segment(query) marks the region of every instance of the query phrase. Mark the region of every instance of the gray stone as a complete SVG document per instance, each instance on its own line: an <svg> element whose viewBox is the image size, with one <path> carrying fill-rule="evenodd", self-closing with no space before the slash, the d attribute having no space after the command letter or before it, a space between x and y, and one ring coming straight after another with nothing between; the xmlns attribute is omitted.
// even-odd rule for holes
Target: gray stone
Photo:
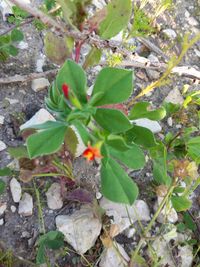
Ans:
<svg viewBox="0 0 200 267"><path fill-rule="evenodd" d="M40 110L36 112L34 116L29 120L27 122L20 126L20 130L23 130L30 127L31 126L38 124L41 124L47 121L55 121L55 119L46 109L42 108Z"/></svg>
<svg viewBox="0 0 200 267"><path fill-rule="evenodd" d="M54 210L62 208L63 204L63 201L61 195L61 187L59 183L53 183L50 187L46 193L47 199L47 204L50 209Z"/></svg>
<svg viewBox="0 0 200 267"><path fill-rule="evenodd" d="M10 208L13 213L15 213L17 209L14 205L10 205L12 206Z"/></svg>
<svg viewBox="0 0 200 267"><path fill-rule="evenodd" d="M176 32L174 30L170 29L166 29L162 31L164 32L163 33L170 39L174 40L177 36Z"/></svg>
<svg viewBox="0 0 200 267"><path fill-rule="evenodd" d="M101 260L99 264L99 267L125 267L130 260L129 256L128 256L123 247L119 244L115 242L112 247L107 248L106 247L101 256Z"/></svg>
<svg viewBox="0 0 200 267"><path fill-rule="evenodd" d="M183 97L178 89L179 88L174 88L174 89L170 91L170 92L164 100L164 101L168 103L179 104L181 105L184 101L184 98Z"/></svg>
<svg viewBox="0 0 200 267"><path fill-rule="evenodd" d="M0 151L2 151L6 149L7 148L6 144L2 141L0 139Z"/></svg>
<svg viewBox="0 0 200 267"><path fill-rule="evenodd" d="M102 198L100 201L100 205L105 211L107 216L112 217L112 223L118 226L119 232L116 232L116 235L120 233L126 229L131 226L131 224L135 222L139 219L141 221L149 221L150 219L150 212L148 207L146 203L142 200L136 200L134 204L132 206L123 204L115 203L106 199L107 198ZM131 222L130 220L131 217Z"/></svg>
<svg viewBox="0 0 200 267"><path fill-rule="evenodd" d="M34 79L32 82L32 83L31 87L33 91L37 92L49 86L50 84L48 80L49 79L43 78L37 78L39 79Z"/></svg>
<svg viewBox="0 0 200 267"><path fill-rule="evenodd" d="M27 193L24 193L22 196L22 197L19 203L19 207L18 212L20 215L27 216L31 216L33 212L33 200L31 195Z"/></svg>
<svg viewBox="0 0 200 267"><path fill-rule="evenodd" d="M145 118L140 118L142 119L133 120L132 122L139 126L141 126L147 128L153 132L154 133L159 133L162 129L160 125L157 121L155 121Z"/></svg>
<svg viewBox="0 0 200 267"><path fill-rule="evenodd" d="M18 182L16 178L12 178L10 182L10 188L12 196L14 202L17 203L20 201L22 192L21 186L19 182Z"/></svg>
<svg viewBox="0 0 200 267"><path fill-rule="evenodd" d="M0 125L3 125L4 123L4 121L5 117L1 115L0 116Z"/></svg>
<svg viewBox="0 0 200 267"><path fill-rule="evenodd" d="M95 243L100 233L102 225L100 221L93 213L93 211L90 206L84 205L81 209L75 212L71 215L60 215L56 217L56 225L59 231L61 231L64 235L66 240L78 253L83 254L91 248Z"/></svg>

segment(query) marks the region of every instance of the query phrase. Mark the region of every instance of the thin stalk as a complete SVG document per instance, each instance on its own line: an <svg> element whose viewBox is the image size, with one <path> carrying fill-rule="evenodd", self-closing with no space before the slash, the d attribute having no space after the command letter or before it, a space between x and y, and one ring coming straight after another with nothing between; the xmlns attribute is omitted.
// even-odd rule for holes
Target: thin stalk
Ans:
<svg viewBox="0 0 200 267"><path fill-rule="evenodd" d="M40 224L41 229L44 234L45 234L46 230L45 231L45 226L43 214L41 205L40 196L39 190L36 188L36 185L34 181L33 181L35 192L37 201L38 209L38 216Z"/></svg>
<svg viewBox="0 0 200 267"><path fill-rule="evenodd" d="M158 209L154 215L152 219L146 228L144 232L144 236L148 235L147 234L151 229L158 216L163 208L169 197L173 191L175 186L174 184L169 188L168 192L162 201L159 207L158 208ZM144 239L140 239L140 241L133 255L131 260L133 261L138 254L139 251L142 245L143 245Z"/></svg>

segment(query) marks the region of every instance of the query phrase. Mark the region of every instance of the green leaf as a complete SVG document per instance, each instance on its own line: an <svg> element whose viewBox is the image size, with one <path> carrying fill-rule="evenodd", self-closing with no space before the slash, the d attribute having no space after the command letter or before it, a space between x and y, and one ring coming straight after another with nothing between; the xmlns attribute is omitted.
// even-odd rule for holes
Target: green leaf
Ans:
<svg viewBox="0 0 200 267"><path fill-rule="evenodd" d="M133 142L136 144L140 145L147 149L148 149L157 145L156 141L152 132L148 129L147 128L135 125L130 130L125 133L126 138L128 142L132 143Z"/></svg>
<svg viewBox="0 0 200 267"><path fill-rule="evenodd" d="M161 184L170 185L171 181L171 178L168 176L167 171L167 152L166 147L162 144L160 144L150 149L150 154L152 158L153 162L153 176L156 183Z"/></svg>
<svg viewBox="0 0 200 267"><path fill-rule="evenodd" d="M104 129L112 133L118 133L126 131L132 127L132 126L127 117L121 111L113 109L109 109L99 108L101 109L97 109L95 114L94 117L94 118L99 125Z"/></svg>
<svg viewBox="0 0 200 267"><path fill-rule="evenodd" d="M129 149L125 151L117 151L116 149L110 148L109 149L110 155L119 160L128 167L136 170L139 169L143 168L145 164L145 157L143 151L136 145L131 145L133 146Z"/></svg>
<svg viewBox="0 0 200 267"><path fill-rule="evenodd" d="M10 168L6 167L2 169L0 169L0 176L10 176L12 174L12 170Z"/></svg>
<svg viewBox="0 0 200 267"><path fill-rule="evenodd" d="M76 152L77 146L79 142L77 136L74 131L70 126L67 130L65 138L65 144L68 152L74 157Z"/></svg>
<svg viewBox="0 0 200 267"><path fill-rule="evenodd" d="M112 0L108 3L107 8L107 15L105 19L100 23L100 27L99 32L100 36L105 39L108 39L116 35L127 26L128 23L132 12L132 4L131 0L122 0L124 1L118 0Z"/></svg>
<svg viewBox="0 0 200 267"><path fill-rule="evenodd" d="M138 102L140 103L136 103L130 112L129 119L135 120L136 119L143 118L147 118L151 120L159 120L163 119L166 115L166 112L164 108L162 107L158 109L154 110L149 110L149 106L152 105L148 102Z"/></svg>
<svg viewBox="0 0 200 267"><path fill-rule="evenodd" d="M106 165L102 164L101 171L101 189L104 196L110 200L119 203L130 204L131 206L136 199L138 195L138 188L136 184L133 181L116 161L112 159L109 159Z"/></svg>
<svg viewBox="0 0 200 267"><path fill-rule="evenodd" d="M184 212L183 217L184 223L185 221L185 226L189 229L193 231L194 231L198 228L197 227L195 223L192 218L188 212Z"/></svg>
<svg viewBox="0 0 200 267"><path fill-rule="evenodd" d="M44 39L44 47L46 56L54 63L58 64L59 65L63 64L67 58L69 58L71 54L71 51L68 46L67 43L66 37L62 37L58 36L51 32L47 32Z"/></svg>
<svg viewBox="0 0 200 267"><path fill-rule="evenodd" d="M83 142L86 146L87 146L90 141L91 141L92 137L89 133L85 126L80 122L78 121L73 121L73 124L74 126L77 130L79 134L80 135Z"/></svg>
<svg viewBox="0 0 200 267"><path fill-rule="evenodd" d="M186 145L187 147L187 151L189 156L195 161L196 161L197 164L200 164L200 136L195 137L190 139L189 140Z"/></svg>
<svg viewBox="0 0 200 267"><path fill-rule="evenodd" d="M27 147L23 146L18 146L20 147L10 147L9 146L8 151L11 157L18 159L23 158L28 158L28 156Z"/></svg>
<svg viewBox="0 0 200 267"><path fill-rule="evenodd" d="M121 151L125 151L131 147L127 145L123 137L116 135L109 135L106 141L106 144L110 146L114 149Z"/></svg>
<svg viewBox="0 0 200 267"><path fill-rule="evenodd" d="M85 61L83 65L83 68L86 69L89 67L94 66L92 65L98 64L101 58L102 53L101 50L97 49L99 48L93 47L92 47L90 51L87 55L85 59Z"/></svg>
<svg viewBox="0 0 200 267"><path fill-rule="evenodd" d="M55 250L60 248L64 246L64 236L61 232L57 231L49 231L49 232L41 236L38 241L39 248L38 248L36 260L37 264L41 264L45 263L46 259L45 252L45 248L49 248Z"/></svg>
<svg viewBox="0 0 200 267"><path fill-rule="evenodd" d="M172 204L175 210L178 212L184 211L190 209L190 208L192 204L192 202L187 198L183 196L172 196L171 198Z"/></svg>
<svg viewBox="0 0 200 267"><path fill-rule="evenodd" d="M178 111L179 111L179 110L181 106L179 104L175 104L170 102L165 102L164 101L163 106L165 109L168 117L169 116L170 116Z"/></svg>
<svg viewBox="0 0 200 267"><path fill-rule="evenodd" d="M16 46L10 45L7 47L7 52L12 56L17 56L18 52L19 52L18 48L14 47Z"/></svg>
<svg viewBox="0 0 200 267"><path fill-rule="evenodd" d="M27 138L27 147L30 159L40 156L51 154L56 152L60 149L64 139L66 133L67 127L62 125L62 126L57 127L50 129L44 130L40 132L33 134Z"/></svg>
<svg viewBox="0 0 200 267"><path fill-rule="evenodd" d="M23 34L20 30L16 29L13 29L11 33L11 40L14 42L18 41L22 41L24 39L24 35Z"/></svg>
<svg viewBox="0 0 200 267"><path fill-rule="evenodd" d="M99 99L94 103L93 104L97 106L102 106L102 105L119 103L124 101L127 100L132 92L133 80L133 75L132 71L127 70L108 67L101 70L96 79L92 95L92 98L95 94L102 93L103 93L101 98Z"/></svg>
<svg viewBox="0 0 200 267"><path fill-rule="evenodd" d="M6 185L4 181L0 179L0 195L3 194L6 188Z"/></svg>
<svg viewBox="0 0 200 267"><path fill-rule="evenodd" d="M62 91L62 86L65 82L68 85L70 90L72 90L77 97L81 102L81 103L85 103L87 102L86 85L86 77L85 73L81 67L73 61L71 60L67 60L62 67L58 73L56 80L56 83L59 90Z"/></svg>

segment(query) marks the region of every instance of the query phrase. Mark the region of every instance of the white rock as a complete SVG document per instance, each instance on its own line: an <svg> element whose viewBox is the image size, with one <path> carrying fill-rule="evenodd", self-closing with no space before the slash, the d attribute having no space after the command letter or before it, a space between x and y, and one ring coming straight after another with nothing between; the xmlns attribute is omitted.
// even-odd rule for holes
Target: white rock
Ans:
<svg viewBox="0 0 200 267"><path fill-rule="evenodd" d="M93 4L99 9L102 9L105 5L106 4L104 0L93 0Z"/></svg>
<svg viewBox="0 0 200 267"><path fill-rule="evenodd" d="M181 267L188 267L192 266L193 258L193 253L192 246L186 245L184 246L180 246L178 247L179 251L179 255L181 256Z"/></svg>
<svg viewBox="0 0 200 267"><path fill-rule="evenodd" d="M195 54L200 58L200 51L196 49L194 49Z"/></svg>
<svg viewBox="0 0 200 267"><path fill-rule="evenodd" d="M184 100L179 90L177 89L179 88L173 88L175 89L171 90L167 97L164 100L165 102L170 103L170 102L174 104L181 104L185 101Z"/></svg>
<svg viewBox="0 0 200 267"><path fill-rule="evenodd" d="M157 239L153 242L152 246L154 249L158 258L159 257L162 259L159 262L160 265L158 266L166 266L175 267L173 260L171 256L170 249L169 251L168 241L167 243L164 239L158 238L160 239Z"/></svg>
<svg viewBox="0 0 200 267"><path fill-rule="evenodd" d="M4 123L4 121L5 117L1 115L0 116L0 125L3 125Z"/></svg>
<svg viewBox="0 0 200 267"><path fill-rule="evenodd" d="M7 203L0 203L0 216L3 215L7 207Z"/></svg>
<svg viewBox="0 0 200 267"><path fill-rule="evenodd" d="M158 71L149 69L146 69L146 72L148 76L151 80L156 80L160 77L160 73ZM151 94L148 94L148 96L151 96L152 95L152 91L151 93L150 91Z"/></svg>
<svg viewBox="0 0 200 267"><path fill-rule="evenodd" d="M81 207L81 209L75 212L71 215L60 215L56 217L56 225L59 231L61 231L64 235L66 240L78 253L83 254L91 248L94 244L100 233L102 225L98 218L93 214L93 212L89 206L85 205Z"/></svg>
<svg viewBox="0 0 200 267"><path fill-rule="evenodd" d="M12 204L10 208L13 213L15 213L17 208L13 205Z"/></svg>
<svg viewBox="0 0 200 267"><path fill-rule="evenodd" d="M153 54L151 53L148 57L148 58L151 62L152 63L159 63L159 61L158 57L157 57Z"/></svg>
<svg viewBox="0 0 200 267"><path fill-rule="evenodd" d="M12 196L14 202L17 203L20 201L22 192L21 186L19 182L18 182L16 178L12 178L10 182L10 188Z"/></svg>
<svg viewBox="0 0 200 267"><path fill-rule="evenodd" d="M55 119L46 109L42 108L37 112L36 112L34 116L29 120L27 122L20 126L20 130L25 130L23 129L28 128L33 125L40 124L41 124L47 121L55 121Z"/></svg>
<svg viewBox="0 0 200 267"><path fill-rule="evenodd" d="M36 72L43 72L43 68L45 61L45 55L44 54L40 54L40 57L37 59L36 64Z"/></svg>
<svg viewBox="0 0 200 267"><path fill-rule="evenodd" d="M190 25L193 26L198 26L198 21L193 17L189 17L187 20Z"/></svg>
<svg viewBox="0 0 200 267"><path fill-rule="evenodd" d="M129 256L127 254L124 249L120 244L116 243L115 242L115 247L111 246L113 247L106 248L103 252L101 256L101 260L99 264L99 267L124 267L128 265L128 263L130 260Z"/></svg>
<svg viewBox="0 0 200 267"><path fill-rule="evenodd" d="M78 131L75 126L71 125L73 126L70 126L76 135L78 140L78 142L76 150L75 157L78 157L82 155L86 148L85 144L84 144Z"/></svg>
<svg viewBox="0 0 200 267"><path fill-rule="evenodd" d="M176 223L178 220L178 215L176 211L172 206L171 201L167 206L165 205L164 207L157 218L157 221L160 223L164 223L165 221L165 220L171 223ZM161 203L163 199L163 197L158 197L156 204L154 206L155 213L157 211L158 207Z"/></svg>
<svg viewBox="0 0 200 267"><path fill-rule="evenodd" d="M20 49L23 50L28 49L28 43L23 41L19 42L20 43L16 46Z"/></svg>
<svg viewBox="0 0 200 267"><path fill-rule="evenodd" d="M174 30L170 29L166 29L162 31L164 32L163 33L170 39L174 40L177 36L176 32Z"/></svg>
<svg viewBox="0 0 200 267"><path fill-rule="evenodd" d="M107 198L102 198L100 201L100 206L104 209L106 213L109 217L113 217L113 219L112 223L118 225L119 232L116 235L120 233L126 229L132 224L138 220L143 221L149 221L150 219L150 212L148 207L146 203L142 200L136 200L134 204L132 206L123 204L115 203L106 199ZM130 220L131 217L131 222Z"/></svg>
<svg viewBox="0 0 200 267"><path fill-rule="evenodd" d="M2 141L0 139L0 151L2 151L6 149L7 148L6 144Z"/></svg>
<svg viewBox="0 0 200 267"><path fill-rule="evenodd" d="M63 204L63 201L61 195L61 187L59 183L53 183L50 187L46 193L47 199L47 203L49 208L53 210L59 209L62 208Z"/></svg>
<svg viewBox="0 0 200 267"><path fill-rule="evenodd" d="M153 121L146 118L142 118L140 119L132 120L132 122L134 122L137 126L141 126L147 128L153 132L154 133L159 133L162 129L160 125L157 121Z"/></svg>
<svg viewBox="0 0 200 267"><path fill-rule="evenodd" d="M130 228L129 228L125 230L125 234L128 238L132 238L136 232L136 229L132 227Z"/></svg>
<svg viewBox="0 0 200 267"><path fill-rule="evenodd" d="M33 91L37 92L45 88L46 86L47 88L50 84L48 80L49 79L43 78L37 78L39 79L34 79L32 82L32 83L31 87Z"/></svg>
<svg viewBox="0 0 200 267"><path fill-rule="evenodd" d="M3 0L1 1L0 2L0 11L1 11L3 16L3 20L6 21L6 14L12 13L12 9L11 9L13 5L14 4L12 4L8 1Z"/></svg>
<svg viewBox="0 0 200 267"><path fill-rule="evenodd" d="M98 200L102 198L102 194L99 192L97 192L96 195L96 199Z"/></svg>
<svg viewBox="0 0 200 267"><path fill-rule="evenodd" d="M2 219L4 218L0 219L0 225L1 227L4 223L4 219Z"/></svg>
<svg viewBox="0 0 200 267"><path fill-rule="evenodd" d="M4 99L8 100L11 105L13 105L19 103L19 100L17 99L6 98Z"/></svg>
<svg viewBox="0 0 200 267"><path fill-rule="evenodd" d="M33 200L31 195L27 193L24 193L22 196L22 197L19 203L19 207L18 212L20 215L27 216L31 216L33 212Z"/></svg>
<svg viewBox="0 0 200 267"><path fill-rule="evenodd" d="M14 159L14 160L10 162L7 166L8 167L12 170L19 171L20 170L19 161L16 159Z"/></svg>
<svg viewBox="0 0 200 267"><path fill-rule="evenodd" d="M173 123L172 117L169 117L167 120L167 122L170 127L172 127Z"/></svg>

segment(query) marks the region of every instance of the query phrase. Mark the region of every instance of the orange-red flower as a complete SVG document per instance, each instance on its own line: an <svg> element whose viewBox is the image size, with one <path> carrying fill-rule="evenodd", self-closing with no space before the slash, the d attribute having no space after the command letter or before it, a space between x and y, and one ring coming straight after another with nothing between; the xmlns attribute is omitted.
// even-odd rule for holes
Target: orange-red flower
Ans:
<svg viewBox="0 0 200 267"><path fill-rule="evenodd" d="M94 146L92 147L89 143L87 149L83 152L83 156L89 161L91 161L95 159L96 158L102 158L102 156L100 152L100 150L98 146Z"/></svg>
<svg viewBox="0 0 200 267"><path fill-rule="evenodd" d="M64 83L62 86L62 90L64 94L64 95L68 100L69 96L69 86L68 85Z"/></svg>

